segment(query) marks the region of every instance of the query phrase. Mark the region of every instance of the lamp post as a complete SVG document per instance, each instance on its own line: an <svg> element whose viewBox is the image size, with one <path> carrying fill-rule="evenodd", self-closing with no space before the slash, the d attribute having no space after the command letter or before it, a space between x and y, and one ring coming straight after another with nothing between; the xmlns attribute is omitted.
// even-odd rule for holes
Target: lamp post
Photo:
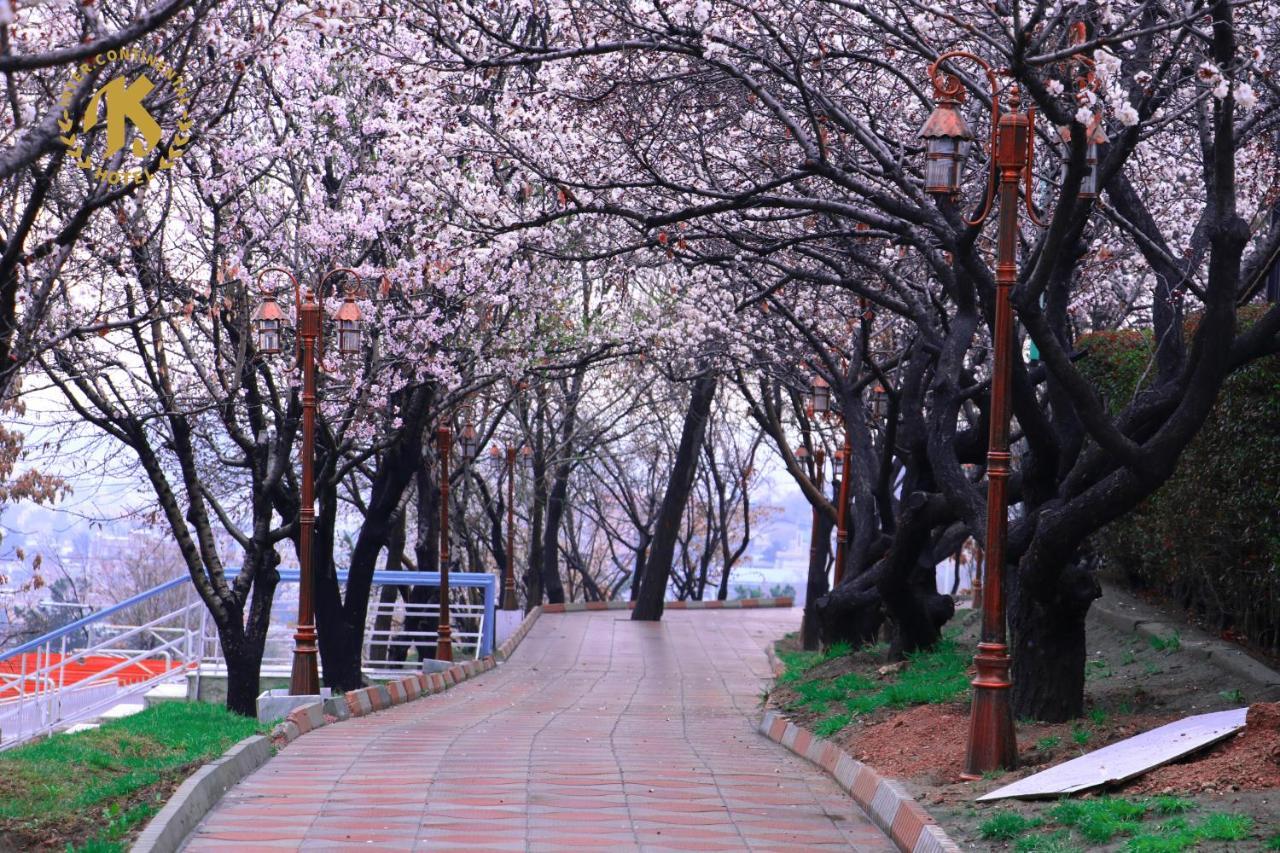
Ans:
<svg viewBox="0 0 1280 853"><path fill-rule="evenodd" d="M437 431L437 449L440 466L440 500L441 504L440 519L439 564L440 577L439 598L439 612L436 649L436 660L445 661L453 661L449 600L449 457L451 449L452 433L448 426L442 424Z"/></svg>
<svg viewBox="0 0 1280 853"><path fill-rule="evenodd" d="M517 447L507 445L504 452L500 452L495 446L492 451L492 458L501 475L504 462L507 488L507 502L506 556L502 579L503 587L501 609L507 611L516 611L518 606L514 577L514 494L515 466L517 455Z"/></svg>
<svg viewBox="0 0 1280 853"><path fill-rule="evenodd" d="M843 444L834 464L835 475L840 478L839 503L837 510L837 551L833 587L839 586L843 578L848 539L847 516L851 475L851 446L846 429Z"/></svg>
<svg viewBox="0 0 1280 853"><path fill-rule="evenodd" d="M347 274L355 277L357 289L361 280L356 272L348 268L332 269L321 278L315 290L301 288L296 278L285 269L272 266L257 275L258 288L262 290L262 279L269 273L283 273L293 284L298 329L296 357L303 374L303 385L301 398L303 442L302 446L299 518L299 542L300 560L298 617L290 683L290 695L318 695L320 690L314 605L314 578L313 555L315 512L314 464L315 456L315 420L317 405L317 371L323 355L324 310L316 297L323 299L326 284L336 275ZM282 331L287 319L273 293L263 292L263 300L251 317L257 350L265 356L282 352ZM354 299L355 288L348 287L343 304L333 318L338 324L339 353L344 356L358 353L362 340L360 311Z"/></svg>
<svg viewBox="0 0 1280 853"><path fill-rule="evenodd" d="M994 347L988 459L987 522L981 636L975 661L974 691L964 777L974 779L991 770L1014 768L1018 762L1010 699L1010 661L1007 644L1003 585L1007 540L1008 482L1011 458L1009 448L1013 323L1010 292L1017 279L1018 198L1025 178L1029 196L1033 142L1031 136L1033 114L1021 112L1016 87L1009 93L1010 111L1001 112L996 76L989 65L970 52L954 51L941 55L928 69L938 103L920 133L926 144L926 192L952 199L959 191L965 147L974 139L958 109L964 93L959 78L939 71L940 63L953 58L967 58L982 66L990 84L992 101L991 140L995 169L989 182L982 213L969 225L980 225L989 215L994 197L999 199Z"/></svg>

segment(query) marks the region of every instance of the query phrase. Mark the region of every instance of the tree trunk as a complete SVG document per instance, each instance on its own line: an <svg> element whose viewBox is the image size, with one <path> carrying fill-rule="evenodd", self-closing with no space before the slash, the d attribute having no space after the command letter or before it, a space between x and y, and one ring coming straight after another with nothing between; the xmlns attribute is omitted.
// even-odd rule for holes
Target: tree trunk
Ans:
<svg viewBox="0 0 1280 853"><path fill-rule="evenodd" d="M654 529L653 540L632 619L643 621L656 621L661 618L676 545L685 508L693 486L702 443L717 385L717 375L707 372L695 380L683 425L680 441Z"/></svg>
<svg viewBox="0 0 1280 853"><path fill-rule="evenodd" d="M806 650L818 650L820 643L819 630L815 607L818 599L828 593L828 575L827 566L830 554L831 535L834 525L830 518L821 513L815 513L815 521L813 526L814 546L811 550L806 589L805 605L801 630L802 647ZM727 587L728 572L726 571L722 581L722 587Z"/></svg>
<svg viewBox="0 0 1280 853"><path fill-rule="evenodd" d="M529 546L529 556L525 574L525 583L527 596L526 603L530 610L543 602L542 565L543 521L546 498L543 476L545 472L539 460L535 458L534 467L534 497L531 518Z"/></svg>
<svg viewBox="0 0 1280 853"><path fill-rule="evenodd" d="M227 671L227 685L226 706L229 711L247 717L257 717L256 701L260 693L260 673L261 655L254 655L250 644L242 632L234 625L229 631L219 630L218 634Z"/></svg>
<svg viewBox="0 0 1280 853"><path fill-rule="evenodd" d="M649 529L642 529L638 532L640 537L639 546L636 551L635 563L630 586L630 600L634 601L638 598L641 582L645 571L651 539Z"/></svg>
<svg viewBox="0 0 1280 853"><path fill-rule="evenodd" d="M559 544L558 539L566 504L569 478L572 466L568 460L557 465L554 482L548 498L542 549L541 569L542 585L549 603L560 604L565 602L565 593L559 571ZM568 442L561 446L561 452L567 455L572 451Z"/></svg>
<svg viewBox="0 0 1280 853"><path fill-rule="evenodd" d="M1088 609L1101 592L1095 576L1077 564L1062 573L1051 600L1041 601L1019 590L1016 582L1008 584L1012 667L1012 703L1015 717L1056 723L1080 717L1084 712L1085 661L1087 656L1085 623Z"/></svg>

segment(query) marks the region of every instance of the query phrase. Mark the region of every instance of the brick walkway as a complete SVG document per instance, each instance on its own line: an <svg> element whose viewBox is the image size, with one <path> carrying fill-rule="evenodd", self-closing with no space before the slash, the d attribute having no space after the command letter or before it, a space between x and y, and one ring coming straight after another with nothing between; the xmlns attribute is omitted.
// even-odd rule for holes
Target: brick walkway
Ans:
<svg viewBox="0 0 1280 853"><path fill-rule="evenodd" d="M894 850L892 845L825 774L756 733L763 680L769 676L763 646L798 624L799 610L668 612L661 623L632 623L625 611L548 615L540 619L508 664L448 692L308 733L230 791L194 834L186 849L501 850L810 850L819 849Z"/></svg>

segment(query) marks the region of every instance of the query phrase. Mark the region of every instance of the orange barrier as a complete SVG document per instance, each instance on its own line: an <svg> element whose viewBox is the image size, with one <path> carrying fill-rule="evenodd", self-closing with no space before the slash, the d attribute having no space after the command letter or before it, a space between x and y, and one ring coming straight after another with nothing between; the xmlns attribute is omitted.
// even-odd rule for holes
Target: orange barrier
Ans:
<svg viewBox="0 0 1280 853"><path fill-rule="evenodd" d="M68 654L66 666L58 667L63 657L55 653L46 656L31 652L0 662L0 680L4 676L20 676L25 671L29 676L22 688L29 694L36 692L36 683L30 676L41 663L47 669L53 668L49 675L51 681L67 686L83 682L111 680L122 686L144 682L168 671L183 668L181 663L166 663L160 660L143 660L125 666L104 678L102 673L122 662L126 657L103 654L81 657ZM16 697L19 691L18 684L0 685L0 700Z"/></svg>

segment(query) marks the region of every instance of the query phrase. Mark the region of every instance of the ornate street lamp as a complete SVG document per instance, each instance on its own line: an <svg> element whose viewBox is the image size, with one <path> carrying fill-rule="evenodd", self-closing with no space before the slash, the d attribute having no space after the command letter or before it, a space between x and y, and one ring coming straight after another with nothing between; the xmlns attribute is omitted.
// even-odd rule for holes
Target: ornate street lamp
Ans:
<svg viewBox="0 0 1280 853"><path fill-rule="evenodd" d="M298 617L290 685L290 695L317 695L320 691L318 669L314 601L313 543L314 539L315 495L314 473L318 367L323 357L323 328L325 315L317 295L323 300L327 283L337 275L351 275L360 287L359 274L348 268L338 268L330 271L321 278L314 293L310 288L303 290L294 276L285 269L272 267L260 272L256 279L262 291L262 279L269 273L281 273L288 277L293 285L298 329L297 359L302 371L302 430L301 471L299 518L299 549L300 571ZM269 355L281 352L281 332L285 317L273 294L263 290L263 301L252 314L253 333L260 352ZM355 347L347 349L340 328L339 350L344 356L360 350L357 324ZM354 321L358 324L359 312L355 309L352 289L348 289L348 300L355 311Z"/></svg>
<svg viewBox="0 0 1280 853"><path fill-rule="evenodd" d="M274 355L282 352L281 335L285 320L285 316L272 292L264 292L262 301L255 310L251 318L256 347L262 355Z"/></svg>
<svg viewBox="0 0 1280 853"><path fill-rule="evenodd" d="M1018 202L1024 179L1029 197L1033 151L1031 136L1033 115L1020 110L1016 86L1009 93L1010 110L1001 111L999 89L994 72L984 60L968 52L954 51L943 54L928 67L938 102L920 134L926 141L926 191L949 199L959 191L959 170L946 154L973 137L957 111L964 90L958 77L939 71L940 64L954 58L970 59L982 67L990 84L992 151L995 160L981 214L968 224L979 225L989 216L994 199L999 198L994 345L988 461L986 561L981 638L975 660L976 674L964 777L979 778L987 771L1017 766L1017 750L1009 695L1011 684L1002 583L1006 559L1008 498L1011 364L1014 337L1010 292L1017 279Z"/></svg>
<svg viewBox="0 0 1280 853"><path fill-rule="evenodd" d="M338 310L335 316L338 328L339 353L346 356L357 354L360 350L362 341L361 316L359 308L355 302L353 290L348 289L345 294L343 303Z"/></svg>
<svg viewBox="0 0 1280 853"><path fill-rule="evenodd" d="M840 479L839 504L837 511L837 551L834 575L833 588L839 585L843 579L848 540L848 525L847 512L850 498L851 472L851 446L847 430L845 429L844 441L841 449L833 463L834 474Z"/></svg>
<svg viewBox="0 0 1280 853"><path fill-rule="evenodd" d="M936 61L929 69L935 89L935 107L919 134L925 141L926 160L925 175L926 192L949 196L957 194L960 189L960 175L974 137L960 111L960 105L964 100L965 92L958 78L948 74L938 74ZM960 55L954 52L946 56Z"/></svg>
<svg viewBox="0 0 1280 853"><path fill-rule="evenodd" d="M811 398L813 411L817 414L824 414L830 411L830 387L826 380L820 376L815 376L812 381L811 388Z"/></svg>
<svg viewBox="0 0 1280 853"><path fill-rule="evenodd" d="M464 425L463 431L460 436L459 446L463 460L468 463L472 462L478 454L479 444L479 440L477 432L473 424L469 422Z"/></svg>

